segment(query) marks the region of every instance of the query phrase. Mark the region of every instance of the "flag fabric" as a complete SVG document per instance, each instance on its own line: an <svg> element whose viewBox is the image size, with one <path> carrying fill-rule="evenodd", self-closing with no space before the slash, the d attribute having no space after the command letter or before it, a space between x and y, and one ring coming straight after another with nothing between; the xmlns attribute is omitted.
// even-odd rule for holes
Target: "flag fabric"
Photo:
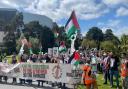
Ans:
<svg viewBox="0 0 128 89"><path fill-rule="evenodd" d="M65 29L68 39L72 39L72 36L77 33L80 28L75 14L75 11L73 11L70 17L65 26Z"/></svg>
<svg viewBox="0 0 128 89"><path fill-rule="evenodd" d="M67 48L66 50L65 42L63 40L60 44L59 51L61 53L66 52Z"/></svg>
<svg viewBox="0 0 128 89"><path fill-rule="evenodd" d="M33 54L32 48L29 48L29 53L32 54Z"/></svg>
<svg viewBox="0 0 128 89"><path fill-rule="evenodd" d="M60 35L59 34L58 32L54 32L54 38L56 38Z"/></svg>
<svg viewBox="0 0 128 89"><path fill-rule="evenodd" d="M78 66L80 58L80 56L79 52L75 51L69 60L68 63L70 63L76 66Z"/></svg>

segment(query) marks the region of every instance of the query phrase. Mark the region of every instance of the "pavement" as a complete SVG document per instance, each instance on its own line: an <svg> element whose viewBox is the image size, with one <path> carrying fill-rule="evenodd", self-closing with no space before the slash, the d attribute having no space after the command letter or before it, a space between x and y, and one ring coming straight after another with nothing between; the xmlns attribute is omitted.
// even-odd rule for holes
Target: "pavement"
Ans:
<svg viewBox="0 0 128 89"><path fill-rule="evenodd" d="M22 85L18 83L16 84L12 84L12 80L10 79L9 78L7 83L3 82L5 81L1 82L0 83L0 89L60 89L56 87L53 88L51 85L44 83L44 86L43 87L39 86L41 87L36 86L38 85L37 82L33 82L33 84L32 85L28 85L26 84Z"/></svg>
<svg viewBox="0 0 128 89"><path fill-rule="evenodd" d="M0 89L56 89L58 88L46 87L38 87L28 86L24 86L14 85L4 84L0 84Z"/></svg>
<svg viewBox="0 0 128 89"><path fill-rule="evenodd" d="M12 84L12 79L8 79L8 81L6 84L4 81L0 82L0 89L70 89L68 88L59 88L56 86L57 87L53 87L49 84L44 83L43 86L42 88L42 86L38 87L37 84L38 86L37 82L33 82L33 84L32 85L28 85L26 84L22 85L18 83L16 84ZM18 80L18 82L19 82L19 81Z"/></svg>

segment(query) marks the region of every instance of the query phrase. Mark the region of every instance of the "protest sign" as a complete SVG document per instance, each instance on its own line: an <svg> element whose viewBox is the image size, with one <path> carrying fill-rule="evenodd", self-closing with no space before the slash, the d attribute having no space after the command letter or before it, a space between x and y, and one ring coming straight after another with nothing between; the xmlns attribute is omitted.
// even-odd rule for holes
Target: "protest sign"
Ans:
<svg viewBox="0 0 128 89"><path fill-rule="evenodd" d="M54 57L58 57L59 53L59 51L58 47L53 47L53 55Z"/></svg>
<svg viewBox="0 0 128 89"><path fill-rule="evenodd" d="M9 77L14 77L27 79L38 80L43 80L55 82L59 82L73 84L79 82L80 82L81 78L81 73L80 69L75 69L74 71L73 66L73 65L68 64L64 64L48 63L43 64L41 63L22 63L20 64L13 65L11 64L12 65L6 64L0 64L0 75L4 75L3 74ZM6 71L3 71L3 69L6 69Z"/></svg>
<svg viewBox="0 0 128 89"><path fill-rule="evenodd" d="M52 56L53 54L53 49L52 48L48 48L48 54Z"/></svg>

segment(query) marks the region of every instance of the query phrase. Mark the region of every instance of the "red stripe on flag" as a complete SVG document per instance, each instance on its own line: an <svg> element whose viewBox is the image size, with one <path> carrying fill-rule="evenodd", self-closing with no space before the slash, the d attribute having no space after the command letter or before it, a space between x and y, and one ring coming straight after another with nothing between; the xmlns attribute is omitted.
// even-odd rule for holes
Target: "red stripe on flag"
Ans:
<svg viewBox="0 0 128 89"><path fill-rule="evenodd" d="M77 19L75 13L75 11L73 11L72 14L72 19L74 26L78 29L80 29Z"/></svg>

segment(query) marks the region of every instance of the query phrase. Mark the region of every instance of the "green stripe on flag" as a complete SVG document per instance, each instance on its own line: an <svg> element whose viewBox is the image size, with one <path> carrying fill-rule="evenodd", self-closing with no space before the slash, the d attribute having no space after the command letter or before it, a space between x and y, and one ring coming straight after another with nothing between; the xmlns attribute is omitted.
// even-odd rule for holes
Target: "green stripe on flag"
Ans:
<svg viewBox="0 0 128 89"><path fill-rule="evenodd" d="M80 65L79 64L79 61L77 61L73 64L76 66Z"/></svg>
<svg viewBox="0 0 128 89"><path fill-rule="evenodd" d="M75 26L74 25L70 27L67 32L67 37L70 38L71 38L72 34L73 36L77 30Z"/></svg>

